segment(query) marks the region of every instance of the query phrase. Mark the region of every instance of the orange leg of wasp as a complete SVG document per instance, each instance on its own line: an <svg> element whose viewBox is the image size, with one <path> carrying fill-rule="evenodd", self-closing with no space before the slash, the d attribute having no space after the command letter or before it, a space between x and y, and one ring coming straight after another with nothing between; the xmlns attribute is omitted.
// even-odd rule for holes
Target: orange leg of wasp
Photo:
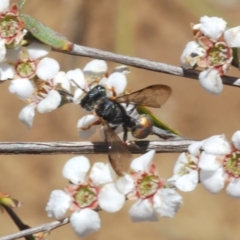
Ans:
<svg viewBox="0 0 240 240"><path fill-rule="evenodd" d="M98 120L90 124L86 127L82 128L84 127L79 128L82 130L89 130L92 126L99 125L103 122L101 121L103 120L99 119Z"/></svg>
<svg viewBox="0 0 240 240"><path fill-rule="evenodd" d="M112 92L112 97L111 98L112 100L116 99L117 95L115 89L112 87L108 88L110 87L106 87L106 91L107 90Z"/></svg>

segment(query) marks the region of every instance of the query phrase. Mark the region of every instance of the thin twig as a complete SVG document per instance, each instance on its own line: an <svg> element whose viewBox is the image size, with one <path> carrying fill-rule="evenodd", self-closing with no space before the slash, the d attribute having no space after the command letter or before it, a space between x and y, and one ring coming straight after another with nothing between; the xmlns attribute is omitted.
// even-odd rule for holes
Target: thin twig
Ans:
<svg viewBox="0 0 240 240"><path fill-rule="evenodd" d="M54 221L49 223L43 224L39 226L35 227L25 230L9 235L8 236L0 237L0 240L8 240L17 239L25 236L35 234L33 233L44 232L48 232L54 229L67 224L69 223L69 218L66 218L58 221Z"/></svg>
<svg viewBox="0 0 240 240"><path fill-rule="evenodd" d="M14 211L11 207L5 206L7 205L2 204L1 206L2 206L14 222L17 226L19 230L23 230L31 228L30 227L24 223L22 221ZM28 240L30 240L34 238L30 236L26 236L25 234L25 239Z"/></svg>
<svg viewBox="0 0 240 240"><path fill-rule="evenodd" d="M180 67L163 63L151 61L144 59L133 57L122 55L97 49L83 46L75 44L74 43L71 51L65 51L54 49L54 51L60 52L72 55L82 56L87 57L109 61L111 61L126 65L153 71L160 72L172 75L194 79L198 79L198 74L199 76L200 71L190 69L187 70ZM237 77L229 76L223 75L225 76L221 76L222 80L223 80L223 84L238 87L240 87L240 83L236 82L238 79Z"/></svg>
<svg viewBox="0 0 240 240"><path fill-rule="evenodd" d="M4 155L9 154L13 155L18 154L51 154L93 154L108 153L108 145L104 142L0 142L0 154ZM130 151L133 153L141 153L141 154L150 150L154 150L159 153L165 153L169 152L173 153L186 151L188 146L195 141L194 140L181 139L177 140L171 140L165 141L167 140L151 141L136 141L135 144L128 146ZM134 146L137 145L138 147Z"/></svg>

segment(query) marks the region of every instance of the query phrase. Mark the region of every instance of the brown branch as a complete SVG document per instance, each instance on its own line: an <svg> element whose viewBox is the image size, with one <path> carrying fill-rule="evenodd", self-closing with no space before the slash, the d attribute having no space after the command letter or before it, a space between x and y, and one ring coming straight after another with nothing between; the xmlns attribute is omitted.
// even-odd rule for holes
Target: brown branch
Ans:
<svg viewBox="0 0 240 240"><path fill-rule="evenodd" d="M74 43L71 51L63 51L54 49L54 51L60 52L72 55L82 56L87 57L109 61L111 61L126 65L144 69L152 71L160 72L172 75L194 79L198 79L198 74L199 76L200 71L190 69L187 70L180 67L163 63L151 61L144 59L133 57L122 55L93 48L83 46L75 44ZM238 78L236 77L223 75L225 76L222 76L223 84L238 87L240 87L240 83L235 83Z"/></svg>
<svg viewBox="0 0 240 240"><path fill-rule="evenodd" d="M0 154L4 155L5 154L66 154L93 154L108 153L108 147L105 142L0 142ZM150 150L154 150L159 153L176 152L181 152L186 151L189 145L194 142L194 140L180 139L178 140L171 140L165 141L167 140L151 141L136 141L135 143L138 147L134 146L134 144L129 146L129 150L133 153L143 153Z"/></svg>
<svg viewBox="0 0 240 240"><path fill-rule="evenodd" d="M0 240L8 240L17 239L25 236L35 234L33 233L44 232L48 232L54 229L67 224L69 223L69 218L65 218L65 219L44 224L43 224L39 226L24 230L10 235L2 237L0 237Z"/></svg>

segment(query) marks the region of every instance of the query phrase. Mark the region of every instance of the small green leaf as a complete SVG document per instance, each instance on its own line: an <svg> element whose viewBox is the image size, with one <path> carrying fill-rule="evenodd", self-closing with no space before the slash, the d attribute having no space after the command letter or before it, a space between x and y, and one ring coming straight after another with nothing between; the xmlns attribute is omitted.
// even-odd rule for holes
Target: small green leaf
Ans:
<svg viewBox="0 0 240 240"><path fill-rule="evenodd" d="M155 116L151 113L152 112L145 107L141 106L140 105L137 109L138 113L141 114L145 114L151 117L151 118L153 122L154 126L162 129L167 130L176 135L179 135L180 137L181 134L168 126Z"/></svg>
<svg viewBox="0 0 240 240"><path fill-rule="evenodd" d="M25 24L25 28L37 39L41 42L45 44L50 46L55 49L62 50L70 51L72 49L73 43L72 43L65 38L65 37L46 26L44 25L40 22L30 16L25 14L21 14L21 18Z"/></svg>

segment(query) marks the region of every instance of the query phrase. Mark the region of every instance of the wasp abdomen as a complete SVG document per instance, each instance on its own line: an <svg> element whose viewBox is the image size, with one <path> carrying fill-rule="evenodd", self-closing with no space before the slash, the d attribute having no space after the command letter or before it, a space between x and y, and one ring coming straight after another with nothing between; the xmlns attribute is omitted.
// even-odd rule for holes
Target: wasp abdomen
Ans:
<svg viewBox="0 0 240 240"><path fill-rule="evenodd" d="M151 134L152 130L152 126L153 126L151 118L147 115L141 115L136 119L135 120L135 126L131 129L132 134L135 138L142 139L146 138L147 136Z"/></svg>

